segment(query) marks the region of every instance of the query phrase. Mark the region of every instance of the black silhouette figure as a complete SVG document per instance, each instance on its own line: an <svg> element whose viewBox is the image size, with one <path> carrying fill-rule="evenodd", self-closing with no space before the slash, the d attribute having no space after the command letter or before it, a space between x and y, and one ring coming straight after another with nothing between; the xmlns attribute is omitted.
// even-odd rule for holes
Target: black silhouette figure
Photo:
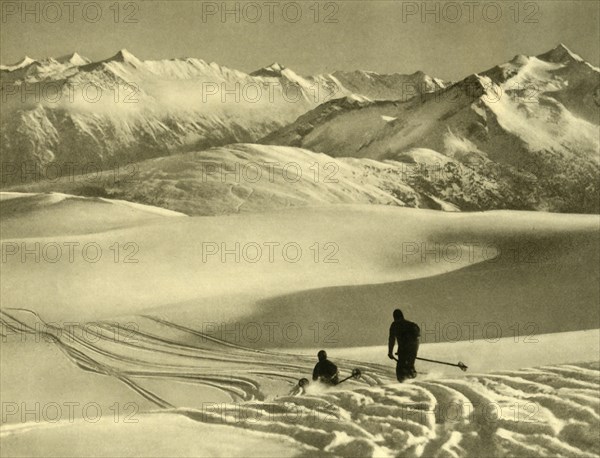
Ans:
<svg viewBox="0 0 600 458"><path fill-rule="evenodd" d="M395 359L393 352L396 340L398 345L396 373L398 381L402 382L408 378L415 378L417 374L414 366L418 351L419 345L420 329L417 324L404 319L403 313L400 309L396 309L393 313L394 320L390 326L388 346L389 350L388 355L389 359Z"/></svg>
<svg viewBox="0 0 600 458"><path fill-rule="evenodd" d="M313 372L313 381L319 380L323 383L334 385L338 384L338 369L336 365L332 362L327 359L327 354L324 350L320 350L317 355L319 360L315 366Z"/></svg>

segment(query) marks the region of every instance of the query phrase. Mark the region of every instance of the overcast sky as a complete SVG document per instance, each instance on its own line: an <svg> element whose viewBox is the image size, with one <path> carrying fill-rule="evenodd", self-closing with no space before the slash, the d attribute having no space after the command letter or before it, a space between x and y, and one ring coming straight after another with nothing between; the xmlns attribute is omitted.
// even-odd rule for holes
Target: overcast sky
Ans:
<svg viewBox="0 0 600 458"><path fill-rule="evenodd" d="M118 12L113 1L88 2L80 0L71 12L68 2L2 2L0 59L3 64L13 63L26 55L33 57L58 56L75 51L93 60L107 58L123 47L141 59L157 59L177 57L197 57L244 71L251 71L276 61L302 74L313 74L338 70L364 69L387 73L411 73L418 70L446 79L456 79L506 61L516 54L536 55L551 49L561 42L593 64L600 65L600 2L593 0L575 1L427 2L430 13L422 17L422 2L377 1L306 2L284 2L273 5L266 1L258 1L252 4L237 3L239 10L238 23L234 14L222 18L222 2L166 1L121 2ZM228 2L228 8L234 9L237 2ZM24 5L31 12L22 17Z"/></svg>

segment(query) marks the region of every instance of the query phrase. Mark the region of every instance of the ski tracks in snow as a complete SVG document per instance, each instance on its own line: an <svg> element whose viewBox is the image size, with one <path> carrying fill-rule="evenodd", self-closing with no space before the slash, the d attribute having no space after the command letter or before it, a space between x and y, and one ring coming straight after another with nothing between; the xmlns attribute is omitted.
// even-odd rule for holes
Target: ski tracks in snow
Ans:
<svg viewBox="0 0 600 458"><path fill-rule="evenodd" d="M137 329L127 329L125 337L120 323L100 322L86 328L87 338L74 327L67 330L45 322L33 311L21 309L3 309L0 313L2 325L13 333L37 334L43 328L44 337L55 344L71 362L84 370L115 378L156 406L156 411L176 413L199 422L227 425L286 436L325 455L352 456L452 457L465 456L573 456L592 457L600 455L600 368L598 362L544 367L486 374L474 374L455 379L417 379L403 385L394 381L393 367L336 359L343 369L360 368L364 376L360 381L350 381L339 387L324 389L312 384L302 396L290 395L299 378L311 373L314 358L279 352L252 349L221 340L192 328L151 316L137 317ZM199 386L224 394L231 400L223 403L183 402L172 393Z"/></svg>

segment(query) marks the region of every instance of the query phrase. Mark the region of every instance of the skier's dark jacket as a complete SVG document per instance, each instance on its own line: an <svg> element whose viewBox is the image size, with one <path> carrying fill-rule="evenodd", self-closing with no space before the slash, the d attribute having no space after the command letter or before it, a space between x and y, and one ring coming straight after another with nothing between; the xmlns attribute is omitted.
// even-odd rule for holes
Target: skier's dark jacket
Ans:
<svg viewBox="0 0 600 458"><path fill-rule="evenodd" d="M398 351L401 352L408 347L414 346L419 343L420 331L419 327L416 323L403 319L397 320L391 323L389 334L389 341L388 345L391 353L397 338L398 344Z"/></svg>
<svg viewBox="0 0 600 458"><path fill-rule="evenodd" d="M315 366L313 372L313 381L318 379L324 382L333 384L337 384L338 380L338 369L336 365L327 359L323 359L318 362Z"/></svg>

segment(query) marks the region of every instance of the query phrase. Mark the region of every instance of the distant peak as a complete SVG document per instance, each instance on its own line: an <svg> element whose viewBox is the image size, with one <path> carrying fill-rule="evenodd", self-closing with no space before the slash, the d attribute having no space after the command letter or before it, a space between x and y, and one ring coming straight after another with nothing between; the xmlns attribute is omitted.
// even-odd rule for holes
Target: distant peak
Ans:
<svg viewBox="0 0 600 458"><path fill-rule="evenodd" d="M543 54L536 56L540 59L548 62L557 63L567 63L575 61L580 62L584 61L581 57L570 50L567 46L561 43L551 50Z"/></svg>
<svg viewBox="0 0 600 458"><path fill-rule="evenodd" d="M280 64L277 62L275 62L266 68L273 70L274 71L280 71L284 69L284 67Z"/></svg>
<svg viewBox="0 0 600 458"><path fill-rule="evenodd" d="M36 60L29 57L30 56L25 55L20 61L10 66L17 68L20 68L25 67L34 63L37 62Z"/></svg>
<svg viewBox="0 0 600 458"><path fill-rule="evenodd" d="M25 55L23 59L16 64L18 66L25 66L35 62L35 60L26 55Z"/></svg>
<svg viewBox="0 0 600 458"><path fill-rule="evenodd" d="M110 61L114 61L132 63L134 64L142 62L140 60L127 50L128 49L122 48L124 49L119 50L116 54L109 59L108 60Z"/></svg>
<svg viewBox="0 0 600 458"><path fill-rule="evenodd" d="M571 51L563 42L559 43L555 49L556 50L561 50L565 51L569 53L573 53Z"/></svg>
<svg viewBox="0 0 600 458"><path fill-rule="evenodd" d="M357 69L355 70L348 71L338 70L334 72L333 71L333 76L340 76L344 77L345 76L366 77L370 78L374 75L379 77L379 74L373 71L361 70Z"/></svg>
<svg viewBox="0 0 600 458"><path fill-rule="evenodd" d="M11 71L26 67L37 62L35 59L33 59L26 55L19 61L13 64L4 66L1 66L2 70L7 70Z"/></svg>
<svg viewBox="0 0 600 458"><path fill-rule="evenodd" d="M518 65L522 65L526 64L529 60L530 59L526 56L522 54L516 54L510 62L511 64Z"/></svg>
<svg viewBox="0 0 600 458"><path fill-rule="evenodd" d="M76 66L82 66L90 63L91 61L88 59L75 52L58 58L57 61L64 64L69 63Z"/></svg>
<svg viewBox="0 0 600 458"><path fill-rule="evenodd" d="M262 68L251 73L252 76L264 76L279 77L286 68L278 62L275 62L270 65Z"/></svg>
<svg viewBox="0 0 600 458"><path fill-rule="evenodd" d="M75 52L70 56L69 61L72 63L78 65L82 65L90 62L90 60L80 55L76 52Z"/></svg>

